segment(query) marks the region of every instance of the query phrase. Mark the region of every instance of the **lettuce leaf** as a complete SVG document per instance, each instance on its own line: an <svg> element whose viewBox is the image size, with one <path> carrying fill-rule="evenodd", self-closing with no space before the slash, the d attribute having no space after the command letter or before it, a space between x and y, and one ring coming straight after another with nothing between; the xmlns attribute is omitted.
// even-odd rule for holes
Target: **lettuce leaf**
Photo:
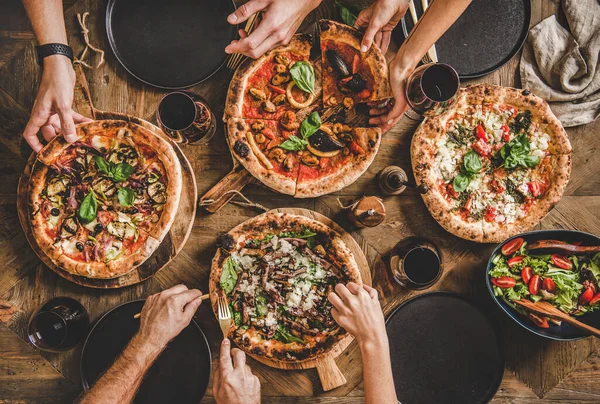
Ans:
<svg viewBox="0 0 600 404"><path fill-rule="evenodd" d="M220 285L227 295L231 293L235 286L238 278L237 273L238 265L236 261L232 257L228 257L223 264L223 270L220 279Z"/></svg>

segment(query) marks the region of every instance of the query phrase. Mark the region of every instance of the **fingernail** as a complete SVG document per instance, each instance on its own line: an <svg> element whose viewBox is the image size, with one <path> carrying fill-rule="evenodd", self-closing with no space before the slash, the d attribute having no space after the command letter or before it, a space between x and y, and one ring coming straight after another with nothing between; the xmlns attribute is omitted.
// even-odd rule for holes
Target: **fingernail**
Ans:
<svg viewBox="0 0 600 404"><path fill-rule="evenodd" d="M363 53L367 51L368 49L368 47L366 45L362 45L361 48L361 52L363 52Z"/></svg>
<svg viewBox="0 0 600 404"><path fill-rule="evenodd" d="M389 119L391 120L388 120L387 124L390 125L393 123L393 119Z"/></svg>
<svg viewBox="0 0 600 404"><path fill-rule="evenodd" d="M225 345L229 345L230 342L229 339L228 340L227 338L223 340L222 344Z"/></svg>
<svg viewBox="0 0 600 404"><path fill-rule="evenodd" d="M234 14L232 14L228 16L228 19L227 17L228 22L232 23L236 23L237 19L237 16Z"/></svg>

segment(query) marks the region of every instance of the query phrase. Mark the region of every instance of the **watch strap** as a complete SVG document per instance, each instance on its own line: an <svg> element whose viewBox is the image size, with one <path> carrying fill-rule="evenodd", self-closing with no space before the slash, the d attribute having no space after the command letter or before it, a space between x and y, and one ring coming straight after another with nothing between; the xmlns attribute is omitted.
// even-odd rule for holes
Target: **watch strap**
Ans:
<svg viewBox="0 0 600 404"><path fill-rule="evenodd" d="M40 66L43 66L43 59L48 56L55 55L62 55L68 57L72 61L74 60L74 56L72 48L67 45L59 43L50 43L39 46L36 46L36 50L37 62Z"/></svg>

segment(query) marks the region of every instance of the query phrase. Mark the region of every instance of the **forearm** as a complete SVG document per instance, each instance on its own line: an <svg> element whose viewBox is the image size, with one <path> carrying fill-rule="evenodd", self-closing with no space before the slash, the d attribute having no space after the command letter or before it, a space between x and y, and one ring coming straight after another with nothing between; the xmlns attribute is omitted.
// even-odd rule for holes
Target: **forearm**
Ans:
<svg viewBox="0 0 600 404"><path fill-rule="evenodd" d="M56 43L60 43L67 44L67 37L65 27L63 12L62 0L23 0L23 4L30 20L35 35L39 44Z"/></svg>
<svg viewBox="0 0 600 404"><path fill-rule="evenodd" d="M131 341L123 352L109 369L81 399L79 403L126 403L132 401L146 373L162 350L149 344L141 338L138 333Z"/></svg>
<svg viewBox="0 0 600 404"><path fill-rule="evenodd" d="M360 344L363 364L364 385L365 399L365 404L396 404L397 400L392 373L388 340L386 335L375 340Z"/></svg>
<svg viewBox="0 0 600 404"><path fill-rule="evenodd" d="M461 15L472 0L435 0L421 17L407 38L399 49L396 57L401 59L405 63L416 65L422 57Z"/></svg>

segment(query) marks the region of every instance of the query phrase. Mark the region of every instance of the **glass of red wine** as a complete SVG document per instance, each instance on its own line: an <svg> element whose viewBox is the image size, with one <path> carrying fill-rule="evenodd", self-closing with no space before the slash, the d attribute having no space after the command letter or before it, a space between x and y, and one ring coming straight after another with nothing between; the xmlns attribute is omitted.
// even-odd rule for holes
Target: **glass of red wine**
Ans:
<svg viewBox="0 0 600 404"><path fill-rule="evenodd" d="M414 70L407 81L405 93L408 104L410 108L405 114L410 118L416 120L421 120L425 116L431 116L443 113L454 101L460 85L459 75L454 68L449 65L441 63L429 63L421 66Z"/></svg>
<svg viewBox="0 0 600 404"><path fill-rule="evenodd" d="M168 94L160 101L157 112L157 119L161 129L176 142L200 145L208 143L215 133L216 129L216 119L205 99L196 93L189 91L177 91Z"/></svg>
<svg viewBox="0 0 600 404"><path fill-rule="evenodd" d="M393 249L390 255L389 264L393 275L396 281L402 286L409 289L418 290L427 288L433 285L440 277L443 271L443 264L441 251L430 241L425 238L414 236L401 240Z"/></svg>
<svg viewBox="0 0 600 404"><path fill-rule="evenodd" d="M33 314L28 325L28 337L31 343L36 347L42 350L53 352L67 351L76 346L86 335L89 324L89 317L86 309L77 300L67 297L56 297L51 299L39 307Z"/></svg>

